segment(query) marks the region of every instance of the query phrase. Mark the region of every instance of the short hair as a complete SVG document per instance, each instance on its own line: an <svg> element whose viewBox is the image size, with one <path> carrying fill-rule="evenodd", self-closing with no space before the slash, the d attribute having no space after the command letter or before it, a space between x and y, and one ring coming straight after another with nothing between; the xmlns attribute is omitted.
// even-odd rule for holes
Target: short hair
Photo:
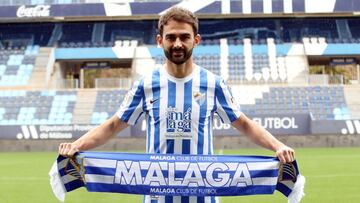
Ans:
<svg viewBox="0 0 360 203"><path fill-rule="evenodd" d="M193 29L194 35L197 35L198 33L198 19L194 13L186 9L181 7L176 6L169 9L163 14L161 15L159 19L158 26L159 33L162 37L163 32L163 28L170 20L174 20L174 21L187 23L191 25Z"/></svg>

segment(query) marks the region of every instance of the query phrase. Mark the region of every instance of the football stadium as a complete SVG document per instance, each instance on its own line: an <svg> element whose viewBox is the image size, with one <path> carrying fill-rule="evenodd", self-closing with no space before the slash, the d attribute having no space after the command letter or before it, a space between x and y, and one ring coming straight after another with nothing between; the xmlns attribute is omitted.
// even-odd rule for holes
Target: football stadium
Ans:
<svg viewBox="0 0 360 203"><path fill-rule="evenodd" d="M128 0L1 0L0 5L0 203L53 203L60 202L53 193L50 184L49 172L58 155L58 148L60 143L73 141L105 121L116 113L129 90L141 78L164 64L166 60L163 50L156 42L158 19L168 9L175 6L187 8L198 16L201 42L193 51L193 62L220 76L229 86L242 112L262 126L282 142L295 149L299 171L306 179L302 203L356 203L360 201L360 0ZM213 120L213 150L215 155L254 155L275 156L274 152L259 147L229 124L223 124L220 117L215 116ZM116 137L93 151L110 152L145 153L147 148L146 132L147 126L145 116L140 116L135 124L120 132ZM143 195L111 193L89 192L82 188L66 194L65 202L74 203L143 202ZM253 202L288 202L287 198L278 192L271 195L253 195L220 197L218 201L224 203Z"/></svg>

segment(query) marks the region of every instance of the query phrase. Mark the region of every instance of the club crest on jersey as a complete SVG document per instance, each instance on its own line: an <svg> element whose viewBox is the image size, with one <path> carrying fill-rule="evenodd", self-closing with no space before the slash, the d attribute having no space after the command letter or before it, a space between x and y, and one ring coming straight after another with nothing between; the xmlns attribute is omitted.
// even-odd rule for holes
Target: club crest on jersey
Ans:
<svg viewBox="0 0 360 203"><path fill-rule="evenodd" d="M194 92L193 96L194 100L197 103L201 106L203 104L204 104L206 97L206 93L196 92Z"/></svg>
<svg viewBox="0 0 360 203"><path fill-rule="evenodd" d="M191 132L191 108L188 108L185 112L181 112L177 111L177 109L172 107L168 107L166 113L167 125L167 132L170 133L186 133Z"/></svg>

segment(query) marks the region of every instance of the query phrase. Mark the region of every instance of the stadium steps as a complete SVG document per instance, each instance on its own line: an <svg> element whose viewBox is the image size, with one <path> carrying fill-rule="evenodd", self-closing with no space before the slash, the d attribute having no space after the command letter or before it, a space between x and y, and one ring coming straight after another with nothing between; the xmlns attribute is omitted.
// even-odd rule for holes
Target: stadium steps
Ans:
<svg viewBox="0 0 360 203"><path fill-rule="evenodd" d="M359 96L360 89L360 85L346 85L348 86L344 86L344 91L347 104L351 114L351 118L354 119L360 119L360 94Z"/></svg>
<svg viewBox="0 0 360 203"><path fill-rule="evenodd" d="M96 89L80 89L82 90L78 90L77 99L73 115L73 120L74 124L86 124L90 123L92 114L96 99L97 91Z"/></svg>
<svg viewBox="0 0 360 203"><path fill-rule="evenodd" d="M309 70L307 58L304 56L287 56L286 58L287 76L287 80L293 84L302 84L306 83L306 79L308 74L308 68Z"/></svg>
<svg viewBox="0 0 360 203"><path fill-rule="evenodd" d="M34 88L37 89L47 88L46 77L46 70L49 60L52 50L52 48L45 47L41 47L39 50L39 52L36 58L34 67L33 72L30 79L29 80L28 87Z"/></svg>

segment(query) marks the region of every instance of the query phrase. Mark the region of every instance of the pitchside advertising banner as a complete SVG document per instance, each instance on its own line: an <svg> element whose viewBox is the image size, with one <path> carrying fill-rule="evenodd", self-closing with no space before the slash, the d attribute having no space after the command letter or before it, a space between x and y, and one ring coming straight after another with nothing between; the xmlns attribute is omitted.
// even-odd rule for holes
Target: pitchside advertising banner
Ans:
<svg viewBox="0 0 360 203"><path fill-rule="evenodd" d="M270 132L275 135L293 135L310 134L310 122L311 118L310 118L309 114L297 114L291 115L280 114L276 115L254 115L248 116L265 128ZM215 136L235 136L239 135L239 131L234 128L229 124L223 124L221 120L218 116L215 116L213 122L213 128ZM146 127L146 123L143 117L138 122L135 126L131 127L131 132L133 136L145 136Z"/></svg>
<svg viewBox="0 0 360 203"><path fill-rule="evenodd" d="M352 135L356 134L360 135L360 120L328 120L324 121L320 120L315 120L311 122L311 133L314 134L335 134Z"/></svg>
<svg viewBox="0 0 360 203"><path fill-rule="evenodd" d="M11 125L9 126L0 126L0 138L3 139L35 140L42 139L75 139L80 137L87 132L97 126L95 125ZM129 127L117 135L119 137L128 137L131 135Z"/></svg>
<svg viewBox="0 0 360 203"><path fill-rule="evenodd" d="M275 135L307 135L311 134L315 135L328 134L332 134L336 135L347 134L351 135L360 134L360 120L311 120L310 116L306 114L298 114L294 115L255 115L249 116L255 121ZM38 140L39 139L75 139L80 137L87 132L97 126L95 125L14 125L10 126L0 126L0 139ZM238 131L230 125L222 123L219 117L215 117L213 123L214 136L237 136L241 134ZM128 137L132 136L137 137L145 137L146 125L144 118L141 118L136 125L127 128L117 135L117 137Z"/></svg>

